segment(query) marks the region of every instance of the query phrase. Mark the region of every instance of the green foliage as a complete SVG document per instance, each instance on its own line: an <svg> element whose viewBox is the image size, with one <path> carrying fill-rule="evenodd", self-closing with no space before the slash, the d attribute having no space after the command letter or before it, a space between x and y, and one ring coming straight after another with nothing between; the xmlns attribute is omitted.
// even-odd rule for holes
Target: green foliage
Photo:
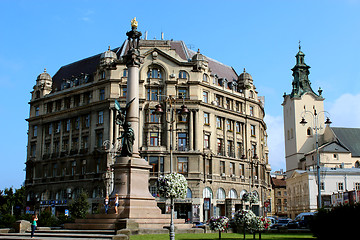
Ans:
<svg viewBox="0 0 360 240"><path fill-rule="evenodd" d="M51 227L58 226L58 221L56 217L52 215L53 214L49 211L43 211L45 212L41 212L40 216L38 216L38 226L45 227Z"/></svg>
<svg viewBox="0 0 360 240"><path fill-rule="evenodd" d="M338 206L331 209L320 209L316 215L311 223L311 229L315 237L319 239L346 239L348 236L349 240L352 236L356 236L358 232L358 218L360 215L360 204L351 205L347 204L345 205Z"/></svg>
<svg viewBox="0 0 360 240"><path fill-rule="evenodd" d="M86 213L87 214L90 207L90 205L88 201L88 196L86 192L82 191L77 198L70 203L69 208L72 218L77 219L82 219L86 217Z"/></svg>
<svg viewBox="0 0 360 240"><path fill-rule="evenodd" d="M60 226L64 224L65 223L70 223L74 222L74 219L65 215L66 214L59 214L61 215L57 216L58 220L58 225Z"/></svg>
<svg viewBox="0 0 360 240"><path fill-rule="evenodd" d="M12 213L18 217L20 216L23 209L24 209L25 199L25 187L23 186L20 188L14 190L11 186L10 188L6 188L2 191L1 189L0 192L0 215L10 214Z"/></svg>
<svg viewBox="0 0 360 240"><path fill-rule="evenodd" d="M17 219L16 218L16 217L10 214L5 214L0 216L0 228L11 228L13 224L14 223L15 223Z"/></svg>

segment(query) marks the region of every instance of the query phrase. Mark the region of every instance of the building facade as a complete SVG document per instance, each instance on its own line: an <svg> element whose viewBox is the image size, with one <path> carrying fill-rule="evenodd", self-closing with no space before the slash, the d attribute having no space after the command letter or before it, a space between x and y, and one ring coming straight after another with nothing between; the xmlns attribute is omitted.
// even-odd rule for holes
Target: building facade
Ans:
<svg viewBox="0 0 360 240"><path fill-rule="evenodd" d="M322 197L322 206L326 206L330 204L330 195L336 192L342 192L346 190L354 190L358 188L360 176L359 163L360 152L358 147L360 142L360 129L352 128L343 128L331 127L327 124L330 120L325 121L325 114L329 114L324 109L324 100L321 89L316 93L312 90L309 78L309 68L304 59L305 55L299 46L299 51L296 56L296 64L292 70L293 72L292 92L284 95L283 107L284 125L285 151L287 174L286 186L288 190L288 214L293 218L300 212L317 211L318 187L319 183ZM320 184L317 180L317 158L319 158L320 177Z"/></svg>
<svg viewBox="0 0 360 240"><path fill-rule="evenodd" d="M175 210L178 218L183 218L193 221L206 221L212 215L230 215L236 210L243 207L241 200L242 194L249 191L255 192L260 198L259 204L254 206L255 213L263 214L263 203L268 199L271 189L266 127L264 120L264 98L259 97L250 74L245 71L239 75L232 68L191 50L181 41L155 40L140 40L140 53L145 58L139 72L140 129L139 144L141 157L145 158L152 167L150 171L149 190L156 199L160 208L165 213L169 212L169 203L158 196L156 188L157 176L170 172L170 151L172 151L174 171L184 174L188 181L189 187L186 199L175 200ZM25 182L28 204L38 208L51 208L62 211L67 205L83 189L89 193L94 212L99 211L104 197L112 192L112 166L115 154L119 149L122 130L114 121L116 118L114 106L116 100L125 106L127 89L127 69L122 59L128 47L128 40L122 46L105 52L64 66L52 77L46 71L38 76L30 103L28 150ZM178 114L183 104L190 110L186 117ZM159 103L165 111L162 116L155 114L155 109Z"/></svg>
<svg viewBox="0 0 360 240"><path fill-rule="evenodd" d="M279 172L275 172L274 176L271 177L273 196L272 194L273 204L272 215L275 215L279 217L287 217L288 210L287 207L287 192L285 174L281 171L277 171Z"/></svg>

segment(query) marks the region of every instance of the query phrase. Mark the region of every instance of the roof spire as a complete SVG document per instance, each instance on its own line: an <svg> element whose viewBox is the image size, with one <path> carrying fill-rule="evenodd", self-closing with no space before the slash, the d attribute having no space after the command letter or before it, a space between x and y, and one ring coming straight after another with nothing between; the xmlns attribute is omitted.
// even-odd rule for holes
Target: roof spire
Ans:
<svg viewBox="0 0 360 240"><path fill-rule="evenodd" d="M112 50L110 48L110 44L108 47L108 51Z"/></svg>
<svg viewBox="0 0 360 240"><path fill-rule="evenodd" d="M299 40L299 51L301 51L301 40Z"/></svg>
<svg viewBox="0 0 360 240"><path fill-rule="evenodd" d="M44 73L48 72L47 71L45 67L44 69Z"/></svg>

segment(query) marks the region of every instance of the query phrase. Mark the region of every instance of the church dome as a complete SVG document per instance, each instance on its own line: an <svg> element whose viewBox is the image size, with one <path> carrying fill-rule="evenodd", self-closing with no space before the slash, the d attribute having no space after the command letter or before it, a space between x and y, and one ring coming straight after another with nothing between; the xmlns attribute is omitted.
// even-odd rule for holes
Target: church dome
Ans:
<svg viewBox="0 0 360 240"><path fill-rule="evenodd" d="M46 71L46 68L45 68L43 73L39 74L37 78L37 81L47 80L52 81L52 79L50 75L50 73L49 75Z"/></svg>

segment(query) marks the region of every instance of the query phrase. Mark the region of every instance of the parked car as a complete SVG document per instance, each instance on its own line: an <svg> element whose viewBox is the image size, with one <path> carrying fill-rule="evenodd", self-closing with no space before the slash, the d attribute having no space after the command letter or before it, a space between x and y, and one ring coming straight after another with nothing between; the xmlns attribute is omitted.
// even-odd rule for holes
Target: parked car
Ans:
<svg viewBox="0 0 360 240"><path fill-rule="evenodd" d="M280 218L276 223L270 226L271 229L278 229L283 227L287 227L288 223L293 220L289 218Z"/></svg>
<svg viewBox="0 0 360 240"><path fill-rule="evenodd" d="M300 213L300 214L296 216L294 220L289 222L287 225L288 229L301 228L310 228L310 222L311 222L313 218L316 213L317 212L306 212L304 213Z"/></svg>
<svg viewBox="0 0 360 240"><path fill-rule="evenodd" d="M206 224L205 224L201 222L193 222L193 228L204 228Z"/></svg>
<svg viewBox="0 0 360 240"><path fill-rule="evenodd" d="M271 220L271 223L269 227L272 228L273 225L277 223L277 218L273 217L266 217Z"/></svg>

